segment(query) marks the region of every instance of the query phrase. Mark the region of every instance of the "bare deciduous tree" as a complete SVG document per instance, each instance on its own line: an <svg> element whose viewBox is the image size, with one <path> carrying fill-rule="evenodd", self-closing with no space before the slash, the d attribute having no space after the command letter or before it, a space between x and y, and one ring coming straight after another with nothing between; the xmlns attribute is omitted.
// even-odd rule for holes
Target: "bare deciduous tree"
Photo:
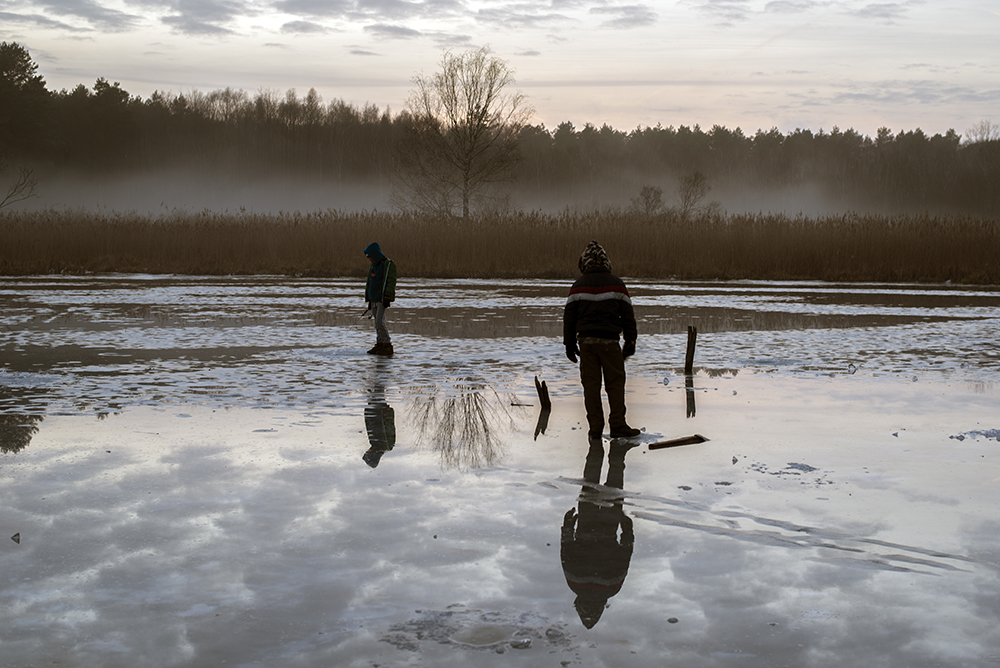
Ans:
<svg viewBox="0 0 1000 668"><path fill-rule="evenodd" d="M1000 140L1000 125L993 124L990 120L983 119L966 130L966 143L976 143L996 140Z"/></svg>
<svg viewBox="0 0 1000 668"><path fill-rule="evenodd" d="M663 191L661 187L647 185L642 187L638 195L631 199L631 210L636 213L649 217L663 213L666 209L662 199Z"/></svg>
<svg viewBox="0 0 1000 668"><path fill-rule="evenodd" d="M476 197L489 193L495 198L495 186L511 182L518 157L518 135L533 112L522 93L510 90L515 80L508 62L494 56L485 48L456 55L447 51L442 58L439 71L429 77L416 76L404 117L406 133L399 146L399 168L393 196L395 207L450 214L460 207L462 217L467 219Z"/></svg>
<svg viewBox="0 0 1000 668"><path fill-rule="evenodd" d="M699 206L701 202L711 190L707 177L698 171L679 178L678 182L677 205L676 210L681 218L686 219L692 214L704 208L712 208Z"/></svg>
<svg viewBox="0 0 1000 668"><path fill-rule="evenodd" d="M21 166L18 171L18 175L13 184L8 187L6 193L0 201L0 210L15 203L37 196L36 191L38 183L33 174L33 169L26 166ZM7 169L6 155L0 154L0 175L4 174Z"/></svg>

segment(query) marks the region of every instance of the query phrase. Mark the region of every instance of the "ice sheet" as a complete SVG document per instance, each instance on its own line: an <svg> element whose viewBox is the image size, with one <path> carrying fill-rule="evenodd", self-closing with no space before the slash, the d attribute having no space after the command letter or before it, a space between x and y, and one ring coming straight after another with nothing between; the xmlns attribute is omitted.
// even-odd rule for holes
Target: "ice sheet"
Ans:
<svg viewBox="0 0 1000 668"><path fill-rule="evenodd" d="M86 278L49 277L2 280L0 529L7 532L0 553L0 649L5 665L486 666L690 666L995 665L1000 658L1000 543L995 509L1000 501L1000 443L997 439L997 292L987 289L905 286L629 283L640 319L639 353L629 364L629 420L646 432L628 448L604 440L598 481L585 478L588 447L579 382L559 343L564 286L547 282L407 281L388 317L398 355L389 361L364 355L374 338L353 280L110 276ZM635 540L623 579L590 629L575 608L579 573L564 569L559 550L566 512L585 517L628 516ZM681 371L688 324L699 326L696 374L688 384ZM554 406L541 433L534 376L547 380ZM701 433L707 443L650 452L648 442ZM618 486L611 472L615 453L624 457Z"/></svg>

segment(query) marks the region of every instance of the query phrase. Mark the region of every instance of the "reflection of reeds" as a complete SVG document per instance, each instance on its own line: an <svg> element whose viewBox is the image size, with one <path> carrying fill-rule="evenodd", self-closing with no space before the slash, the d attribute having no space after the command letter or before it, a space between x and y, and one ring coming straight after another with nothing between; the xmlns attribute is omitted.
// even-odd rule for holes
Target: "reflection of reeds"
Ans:
<svg viewBox="0 0 1000 668"><path fill-rule="evenodd" d="M462 378L443 386L438 386L429 393L418 393L412 402L410 410L417 432L417 443L428 445L440 453L442 466L462 470L490 467L499 462L504 453L505 444L500 433L513 427L513 418L510 411L511 400L502 396L481 378Z"/></svg>
<svg viewBox="0 0 1000 668"><path fill-rule="evenodd" d="M945 281L1000 284L1000 226L996 220L967 217L852 215L812 218L777 215L707 215L684 220L666 215L652 217L620 212L546 214L534 213L467 221L375 213L320 213L268 215L245 213L177 213L161 216L46 211L0 213L0 275L23 275L62 272L108 271L192 274L291 274L331 276L360 275L365 269L360 249L377 238L407 277L573 277L578 255L589 239L596 238L607 248L618 273L634 277L785 279L872 281Z"/></svg>

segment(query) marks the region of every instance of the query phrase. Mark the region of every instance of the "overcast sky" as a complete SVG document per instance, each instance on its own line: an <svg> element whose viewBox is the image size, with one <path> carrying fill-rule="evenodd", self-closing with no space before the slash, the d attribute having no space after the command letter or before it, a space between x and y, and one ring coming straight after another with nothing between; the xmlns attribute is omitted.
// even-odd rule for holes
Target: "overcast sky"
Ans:
<svg viewBox="0 0 1000 668"><path fill-rule="evenodd" d="M1000 121L1000 0L902 0L894 3L865 0L680 0L663 2L582 0L540 2L445 0L0 0L0 41L18 41L29 49L50 89L92 86L98 76L120 82L130 93L146 97L155 90L180 92L226 88L296 90L301 96L314 86L326 102L336 98L401 110L414 75L433 72L444 49L463 50L487 45L514 68L517 84L536 110L535 122L553 128L561 122L607 124L622 130L649 125L721 125L742 130L851 127L871 136L881 127L937 133L953 128L961 133L980 120Z"/></svg>

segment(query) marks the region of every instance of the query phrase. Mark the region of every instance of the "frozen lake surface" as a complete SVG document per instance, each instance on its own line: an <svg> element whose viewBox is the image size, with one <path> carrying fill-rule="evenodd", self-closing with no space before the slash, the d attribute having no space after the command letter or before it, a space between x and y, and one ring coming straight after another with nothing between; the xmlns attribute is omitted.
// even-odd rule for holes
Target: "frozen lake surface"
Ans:
<svg viewBox="0 0 1000 668"><path fill-rule="evenodd" d="M388 319L397 354L392 360L365 355L374 339L357 279L114 276L0 279L0 651L3 666L686 666L997 666L1000 662L1000 430L997 377L1000 366L1000 289L946 286L628 281L639 320L638 354L628 363L629 422L646 430L637 441L588 445L579 380L561 347L561 317L568 281L403 280ZM688 325L698 326L696 374L688 383L682 372ZM709 442L651 451L651 442L698 433ZM536 375L549 386L554 409L541 415L534 387Z"/></svg>

